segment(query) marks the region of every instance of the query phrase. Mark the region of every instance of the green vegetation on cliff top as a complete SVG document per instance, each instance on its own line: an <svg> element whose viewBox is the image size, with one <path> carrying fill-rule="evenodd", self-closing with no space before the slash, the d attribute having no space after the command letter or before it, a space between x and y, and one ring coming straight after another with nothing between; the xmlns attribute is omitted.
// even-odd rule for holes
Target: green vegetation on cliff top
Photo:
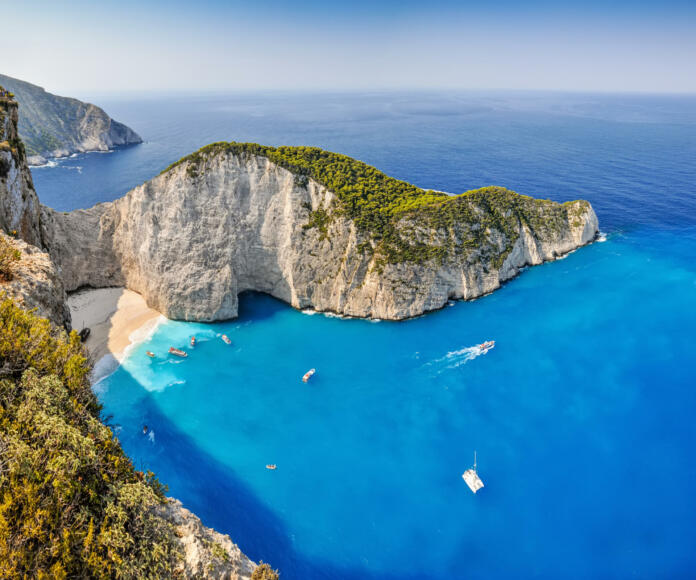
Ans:
<svg viewBox="0 0 696 580"><path fill-rule="evenodd" d="M163 515L164 489L152 474L136 471L109 427L100 420L101 408L89 384L90 366L77 332L66 333L48 321L18 307L0 293L0 578L16 580L30 578L57 580L72 578L112 579L181 578L183 553L176 529ZM278 579L277 574L267 565L257 568L254 578ZM228 559L228 554L219 548L212 551L212 557L222 562Z"/></svg>
<svg viewBox="0 0 696 580"><path fill-rule="evenodd" d="M488 187L455 195L419 188L409 183L390 177L373 167L345 155L329 152L316 147L292 146L270 147L252 143L221 142L208 145L169 166L162 174L186 162L189 177L196 177L207 159L221 153L262 156L295 174L295 185L305 186L310 178L336 194L336 206L328 209L320 208L310 212L307 228L317 227L325 237L332 219L338 216L351 218L365 238L364 250L374 252L387 262L397 263L405 261L421 262L430 259L443 260L453 252L466 252L487 245L489 230L496 230L506 237L505 248L500 249L498 258L510 250L518 235L520 222L525 223L536 234L543 236L567 227L571 206L523 196L501 187ZM443 234L425 241L412 230L417 225ZM467 230L462 237L462 228Z"/></svg>
<svg viewBox="0 0 696 580"><path fill-rule="evenodd" d="M161 487L151 475L136 472L109 428L99 420L100 408L88 382L89 366L76 332L69 335L52 327L48 321L20 309L9 300L0 298L0 577L9 579L32 578L137 578L172 577L179 554L171 524L156 514L163 499Z"/></svg>

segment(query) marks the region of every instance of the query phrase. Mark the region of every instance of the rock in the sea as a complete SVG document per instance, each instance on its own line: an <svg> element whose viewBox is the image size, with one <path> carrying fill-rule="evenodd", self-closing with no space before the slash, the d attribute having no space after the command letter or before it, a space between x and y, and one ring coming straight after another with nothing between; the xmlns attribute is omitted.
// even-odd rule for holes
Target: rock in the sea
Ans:
<svg viewBox="0 0 696 580"><path fill-rule="evenodd" d="M237 294L250 289L270 294L294 306L360 317L403 319L442 307L451 298L472 299L493 291L526 266L552 260L593 240L598 230L596 215L587 201L558 203L521 196L503 188L486 188L457 196L433 195L434 203L394 214L380 238L370 227L360 226L373 215L353 217L340 195L310 176L300 175L254 149L220 146L192 156L114 202L66 214L46 209L43 216L44 234L52 256L61 269L66 287L124 285L144 296L149 306L174 319L205 321L228 319L237 316ZM392 179L377 172L380 180Z"/></svg>
<svg viewBox="0 0 696 580"><path fill-rule="evenodd" d="M0 74L0 86L14 93L21 106L19 118L19 133L25 144L29 163L33 165L44 165L47 157L64 157L75 153L93 151L106 151L116 146L141 143L141 137L127 126L112 119L99 107L76 99L58 96L47 92L41 87Z"/></svg>

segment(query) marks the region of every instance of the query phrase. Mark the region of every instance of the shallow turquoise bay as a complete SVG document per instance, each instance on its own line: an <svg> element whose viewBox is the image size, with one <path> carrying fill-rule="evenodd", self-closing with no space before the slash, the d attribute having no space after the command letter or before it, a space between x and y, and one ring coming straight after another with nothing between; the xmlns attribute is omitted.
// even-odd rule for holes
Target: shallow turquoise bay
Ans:
<svg viewBox="0 0 696 580"><path fill-rule="evenodd" d="M123 366L95 387L122 444L138 468L151 469L204 523L229 534L249 556L281 568L283 579L444 578L690 578L696 573L696 204L696 101L694 97L544 94L354 95L219 96L185 100L148 98L104 103L111 114L141 132L147 143L114 154L82 156L33 173L41 199L63 210L114 198L194 148L219 139L320 146L354 156L418 185L456 192L493 183L558 202L579 197L591 200L607 238L561 260L529 269L491 295L401 323L346 320L298 312L267 296L242 295L239 319L214 325L168 322L130 353ZM475 497L460 478L476 450L484 488ZM193 333L200 341L185 361L166 356L169 346L186 348ZM492 338L497 347L481 357L471 347ZM308 385L299 379L312 366L318 372ZM153 440L141 434L143 423L154 431ZM231 336L231 347L219 340L221 332Z"/></svg>

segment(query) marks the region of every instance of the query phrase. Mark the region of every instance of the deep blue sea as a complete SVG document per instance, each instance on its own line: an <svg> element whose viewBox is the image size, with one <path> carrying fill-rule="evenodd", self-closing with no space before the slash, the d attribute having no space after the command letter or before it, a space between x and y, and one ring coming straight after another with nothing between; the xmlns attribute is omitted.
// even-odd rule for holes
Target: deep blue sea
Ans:
<svg viewBox="0 0 696 580"><path fill-rule="evenodd" d="M132 351L120 369L95 387L120 440L138 468L151 468L178 498L207 524L229 534L249 556L280 568L283 579L600 578L692 578L696 570L696 97L519 93L423 94L284 94L122 97L97 101L112 115L140 132L146 143L107 154L84 154L32 172L42 202L64 211L116 198L183 155L213 140L316 145L355 157L420 186L455 192L491 184L558 201L580 198L591 200L607 238L555 262L532 268L491 295L401 323L348 320L301 313L263 294L242 296L239 319L214 325L168 322ZM460 476L472 463L475 450L484 489L474 496ZM185 361L165 357L169 345L185 348L192 333L200 340ZM483 356L472 346L493 338L497 346ZM299 378L312 366L318 374L306 385ZM151 426L153 438L141 435L142 424ZM219 340L221 332L231 336L231 347ZM143 356L146 348L161 356L153 360Z"/></svg>

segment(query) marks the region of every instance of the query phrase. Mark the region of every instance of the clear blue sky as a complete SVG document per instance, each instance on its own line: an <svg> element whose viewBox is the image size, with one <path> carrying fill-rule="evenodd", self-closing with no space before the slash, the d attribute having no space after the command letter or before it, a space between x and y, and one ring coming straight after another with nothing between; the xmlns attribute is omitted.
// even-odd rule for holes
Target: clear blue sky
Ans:
<svg viewBox="0 0 696 580"><path fill-rule="evenodd" d="M696 0L630 1L620 0L527 1L357 0L346 2L327 0L260 0L82 1L63 2L0 0L3 23L0 39L0 72L39 84L56 93L88 93L117 91L290 89L329 90L400 89L539 89L596 91L696 92Z"/></svg>

